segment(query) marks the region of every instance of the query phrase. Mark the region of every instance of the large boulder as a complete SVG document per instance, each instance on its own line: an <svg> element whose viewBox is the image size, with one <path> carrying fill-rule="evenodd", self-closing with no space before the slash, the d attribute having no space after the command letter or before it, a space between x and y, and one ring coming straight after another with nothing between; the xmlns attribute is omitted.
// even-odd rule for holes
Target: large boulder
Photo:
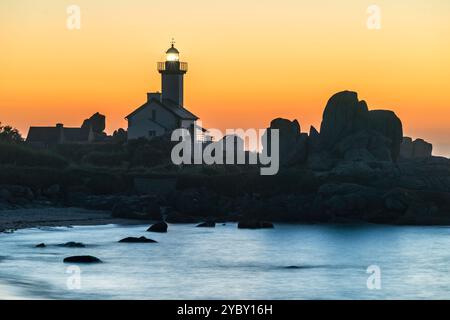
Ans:
<svg viewBox="0 0 450 320"><path fill-rule="evenodd" d="M347 136L367 128L368 124L368 108L366 102L358 100L358 96L356 92L345 91L336 94L330 98L324 110L320 133L321 141L322 145L326 148L334 147L335 144Z"/></svg>
<svg viewBox="0 0 450 320"><path fill-rule="evenodd" d="M147 238L142 236L143 237L128 237L123 239L118 242L120 243L157 243L157 241L150 239Z"/></svg>
<svg viewBox="0 0 450 320"><path fill-rule="evenodd" d="M101 263L102 261L98 258L91 256L73 256L65 258L63 262L66 263Z"/></svg>
<svg viewBox="0 0 450 320"><path fill-rule="evenodd" d="M417 139L413 141L411 137L404 137L400 147L400 154L401 158L407 159L411 159L415 158L418 159L431 158L432 155L433 145L429 143L422 139Z"/></svg>
<svg viewBox="0 0 450 320"><path fill-rule="evenodd" d="M394 112L386 110L373 110L369 112L369 128L381 134L385 137L389 139L388 146L391 153L392 160L396 161L400 153L400 146L402 142L403 138L403 130L401 121Z"/></svg>
<svg viewBox="0 0 450 320"><path fill-rule="evenodd" d="M106 124L106 117L103 115L97 112L88 119L84 120L83 125L82 123L82 128L91 129L95 133L101 133L105 130Z"/></svg>
<svg viewBox="0 0 450 320"><path fill-rule="evenodd" d="M348 160L355 160L370 161L374 160L383 161L396 161L400 152L400 146L403 135L402 124L399 118L392 111L380 110L369 111L365 101L359 101L356 92L345 91L336 94L329 100L324 111L320 135L320 144L322 149L331 152L334 156Z"/></svg>
<svg viewBox="0 0 450 320"><path fill-rule="evenodd" d="M301 128L299 123L297 120L291 121L286 119L278 118L271 122L270 126L264 134L263 141L263 148L269 155L271 148L271 135L267 134L272 130L279 130L279 150L280 164L283 166L290 166L305 162L308 154L308 134L301 134Z"/></svg>

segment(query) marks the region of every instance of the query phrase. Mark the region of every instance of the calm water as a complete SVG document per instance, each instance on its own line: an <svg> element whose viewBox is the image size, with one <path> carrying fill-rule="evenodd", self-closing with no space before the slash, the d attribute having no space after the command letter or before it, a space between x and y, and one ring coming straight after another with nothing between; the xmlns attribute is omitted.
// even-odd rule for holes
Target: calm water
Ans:
<svg viewBox="0 0 450 320"><path fill-rule="evenodd" d="M168 234L145 233L147 226L108 226L32 229L18 231L13 234L0 234L0 298L97 299L400 299L450 299L450 228L440 227L333 226L307 226L277 225L275 230L238 230L234 223L225 226L219 225L214 229L202 229L189 225L170 225ZM69 290L66 283L70 274L66 273L69 266L62 263L63 258L71 255L94 255L103 260L103 264L81 266L81 289ZM381 290L368 290L366 268L374 264L381 268ZM143 235L158 240L159 244L121 244L116 242L124 237ZM62 248L55 245L69 241L84 242L88 247L79 249ZM44 249L37 249L33 246L44 241L49 246Z"/></svg>

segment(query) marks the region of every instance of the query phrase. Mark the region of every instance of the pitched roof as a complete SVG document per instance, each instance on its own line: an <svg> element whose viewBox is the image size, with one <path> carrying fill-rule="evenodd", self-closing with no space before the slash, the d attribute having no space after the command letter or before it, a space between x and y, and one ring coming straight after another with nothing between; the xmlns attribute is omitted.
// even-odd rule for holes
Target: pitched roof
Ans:
<svg viewBox="0 0 450 320"><path fill-rule="evenodd" d="M43 143L49 143L49 144L61 142L60 137L60 130L63 130L63 142L87 142L89 139L89 134L90 130L86 128L69 128L47 127L30 127L26 142Z"/></svg>
<svg viewBox="0 0 450 320"><path fill-rule="evenodd" d="M133 116L149 105L150 103L155 102L169 111L177 117L183 120L195 120L200 119L192 113L186 109L178 105L170 100L163 100L163 102L153 98L154 99L151 99L124 118L127 119Z"/></svg>
<svg viewBox="0 0 450 320"><path fill-rule="evenodd" d="M59 141L60 136L59 132L59 128L55 127L30 127L29 132L27 136L27 142L33 142L54 143L58 143Z"/></svg>

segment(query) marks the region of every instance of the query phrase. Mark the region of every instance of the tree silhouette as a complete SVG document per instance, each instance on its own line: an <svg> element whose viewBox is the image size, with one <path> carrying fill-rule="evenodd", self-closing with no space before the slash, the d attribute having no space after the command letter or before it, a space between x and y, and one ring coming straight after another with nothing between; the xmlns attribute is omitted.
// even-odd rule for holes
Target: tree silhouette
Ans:
<svg viewBox="0 0 450 320"><path fill-rule="evenodd" d="M18 130L10 126L2 126L0 121L0 142L16 143L21 142L24 140Z"/></svg>

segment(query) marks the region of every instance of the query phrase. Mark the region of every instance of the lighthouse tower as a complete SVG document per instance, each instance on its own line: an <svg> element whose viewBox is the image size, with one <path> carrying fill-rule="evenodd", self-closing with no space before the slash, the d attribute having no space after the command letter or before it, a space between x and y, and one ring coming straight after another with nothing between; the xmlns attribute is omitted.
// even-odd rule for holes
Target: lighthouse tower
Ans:
<svg viewBox="0 0 450 320"><path fill-rule="evenodd" d="M174 42L173 40L171 46L166 52L166 62L158 62L158 70L161 75L162 79L162 100L170 100L179 106L183 107L184 76L187 72L188 68L188 64L185 62L180 62L179 57L179 51L174 47Z"/></svg>

